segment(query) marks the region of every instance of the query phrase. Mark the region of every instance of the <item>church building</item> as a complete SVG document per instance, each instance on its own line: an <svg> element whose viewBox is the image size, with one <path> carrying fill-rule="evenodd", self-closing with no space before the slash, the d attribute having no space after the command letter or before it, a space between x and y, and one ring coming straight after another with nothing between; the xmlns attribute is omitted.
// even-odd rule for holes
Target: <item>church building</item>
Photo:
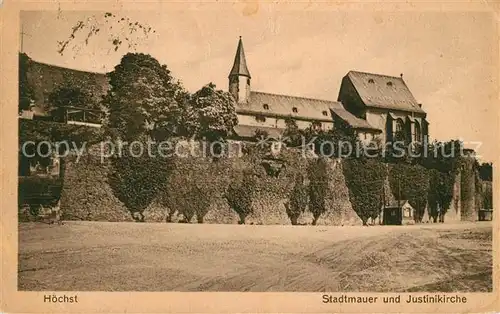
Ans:
<svg viewBox="0 0 500 314"><path fill-rule="evenodd" d="M295 120L299 129L305 129L311 126L325 130L333 128L337 118L352 126L361 141L368 142L376 138L384 142L393 140L396 134L410 135L413 140L420 141L427 132L426 114L411 93L401 77L399 78L351 71L343 79L337 101L316 99L285 95L267 93L252 90L251 84L252 77L247 65L242 40L240 36L232 69L229 74L229 91L237 101L236 111L239 123L234 129L237 136L241 138L252 138L258 130L266 132L271 138L279 138L285 130L286 126L285 121L290 118Z"/></svg>

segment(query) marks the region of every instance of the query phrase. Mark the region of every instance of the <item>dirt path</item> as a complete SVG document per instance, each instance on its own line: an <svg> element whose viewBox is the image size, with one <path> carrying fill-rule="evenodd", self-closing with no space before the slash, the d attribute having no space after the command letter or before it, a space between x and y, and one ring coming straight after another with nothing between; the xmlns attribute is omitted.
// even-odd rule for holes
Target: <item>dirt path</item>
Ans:
<svg viewBox="0 0 500 314"><path fill-rule="evenodd" d="M203 225L134 223L68 222L62 226L26 223L19 226L20 245L19 288L25 290L175 291L402 291L415 290L454 291L491 291L491 223L444 225L349 227Z"/></svg>

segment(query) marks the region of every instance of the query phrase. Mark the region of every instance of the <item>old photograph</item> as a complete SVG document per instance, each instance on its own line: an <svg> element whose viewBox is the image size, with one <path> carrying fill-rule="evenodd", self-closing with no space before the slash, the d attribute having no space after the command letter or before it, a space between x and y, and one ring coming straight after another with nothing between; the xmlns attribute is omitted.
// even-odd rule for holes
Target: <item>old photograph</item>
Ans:
<svg viewBox="0 0 500 314"><path fill-rule="evenodd" d="M364 301L334 293L375 292L400 293L426 293L426 303L463 302L459 293L493 292L493 162L497 159L498 131L498 60L497 24L492 14L479 11L432 11L280 10L279 5L248 6L244 11L222 3L176 11L78 10L25 10L20 12L18 64L18 244L17 287L19 291L234 292L324 292L322 303L354 303Z"/></svg>

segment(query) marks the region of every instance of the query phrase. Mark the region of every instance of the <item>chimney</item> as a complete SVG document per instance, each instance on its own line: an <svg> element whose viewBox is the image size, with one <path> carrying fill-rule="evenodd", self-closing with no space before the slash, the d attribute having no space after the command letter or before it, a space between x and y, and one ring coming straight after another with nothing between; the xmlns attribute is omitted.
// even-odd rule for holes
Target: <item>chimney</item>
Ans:
<svg viewBox="0 0 500 314"><path fill-rule="evenodd" d="M418 105L421 109L422 108L422 104L420 103L418 103Z"/></svg>
<svg viewBox="0 0 500 314"><path fill-rule="evenodd" d="M400 73L400 77L403 78L403 73Z"/></svg>

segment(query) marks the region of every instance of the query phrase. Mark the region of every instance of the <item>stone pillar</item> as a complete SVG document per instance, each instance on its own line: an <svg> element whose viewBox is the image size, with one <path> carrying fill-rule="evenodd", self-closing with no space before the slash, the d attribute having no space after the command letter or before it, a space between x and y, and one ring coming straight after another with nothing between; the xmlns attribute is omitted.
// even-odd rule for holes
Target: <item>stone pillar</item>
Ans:
<svg viewBox="0 0 500 314"><path fill-rule="evenodd" d="M461 221L477 221L477 212L475 200L475 176L474 161L475 161L473 157L468 156L464 158L462 165L461 172Z"/></svg>
<svg viewBox="0 0 500 314"><path fill-rule="evenodd" d="M456 222L461 221L461 185L461 171L458 171L455 177L455 181L453 187L453 193L452 200L450 206L450 207L447 211L445 217L445 223L452 222Z"/></svg>

